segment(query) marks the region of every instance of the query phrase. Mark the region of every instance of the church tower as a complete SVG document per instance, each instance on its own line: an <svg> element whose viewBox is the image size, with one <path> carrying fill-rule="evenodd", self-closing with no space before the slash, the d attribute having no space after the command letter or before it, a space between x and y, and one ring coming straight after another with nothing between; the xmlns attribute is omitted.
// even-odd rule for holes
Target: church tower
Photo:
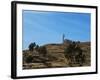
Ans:
<svg viewBox="0 0 100 80"><path fill-rule="evenodd" d="M62 37L62 42L64 43L65 38L65 34L63 34Z"/></svg>

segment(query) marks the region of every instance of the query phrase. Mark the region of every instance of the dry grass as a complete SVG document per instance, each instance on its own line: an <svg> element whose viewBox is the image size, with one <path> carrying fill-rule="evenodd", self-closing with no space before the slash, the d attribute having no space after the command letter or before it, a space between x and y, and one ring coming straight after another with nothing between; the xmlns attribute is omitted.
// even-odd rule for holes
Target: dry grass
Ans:
<svg viewBox="0 0 100 80"><path fill-rule="evenodd" d="M46 57L42 57L41 55L37 57L34 56L34 57L33 61L36 57L38 60L40 59L40 61L39 63L38 61L34 63L34 60L33 63L27 63L25 62L25 58L26 56L34 54L35 53L33 53L28 50L24 50L23 53L23 69L34 69L38 68L36 69L41 68L47 68L62 67L76 67L81 66L77 63L71 63L73 64L69 65L69 60L65 57L64 53L65 45L61 44L48 44L43 46L47 47L45 48L47 49L47 53ZM85 61L82 66L90 66L91 60L90 61L91 57L91 51L90 53L91 49L90 46L90 42L81 42L79 45L83 51L83 53L85 56ZM44 61L43 63L43 60L42 62L40 58L44 58L44 60L46 59L48 61Z"/></svg>

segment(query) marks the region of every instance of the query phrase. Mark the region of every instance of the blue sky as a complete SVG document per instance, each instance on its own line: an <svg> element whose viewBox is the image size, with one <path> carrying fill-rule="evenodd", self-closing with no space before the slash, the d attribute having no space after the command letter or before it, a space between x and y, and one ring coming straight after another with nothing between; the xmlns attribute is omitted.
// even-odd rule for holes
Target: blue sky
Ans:
<svg viewBox="0 0 100 80"><path fill-rule="evenodd" d="M28 47L28 46L31 42L35 42L39 45L42 45L50 43L62 43L62 35L65 34L65 38L68 39L74 40L77 41L90 41L90 29L91 31L90 27L91 21L90 23L91 19L91 14L89 13L81 13L65 12L51 12L37 11L33 11L23 10L23 42L22 40L23 49L29 48Z"/></svg>

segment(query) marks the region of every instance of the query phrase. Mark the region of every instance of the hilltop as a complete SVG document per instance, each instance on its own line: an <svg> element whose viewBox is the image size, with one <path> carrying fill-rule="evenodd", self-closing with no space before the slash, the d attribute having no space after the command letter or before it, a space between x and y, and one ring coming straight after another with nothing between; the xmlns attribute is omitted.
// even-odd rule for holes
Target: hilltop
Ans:
<svg viewBox="0 0 100 80"><path fill-rule="evenodd" d="M46 44L36 49L35 47L34 50L30 51L31 50L23 50L23 69L27 69L42 68L47 68L62 67L73 67L86 66L90 66L91 64L90 65L91 61L90 63L91 54L90 56L91 51L90 46L90 42L81 42L77 41L79 42L76 41L66 40L62 43L56 44L58 43L50 44ZM70 49L72 50L74 54L70 56L66 55L68 54L72 54L70 53L65 52L65 50L69 48L70 45L74 45L75 47L75 49L74 48ZM79 51L78 52L78 49L76 51L76 47L77 48L79 48L79 49ZM81 53L79 52L80 51L82 51Z"/></svg>

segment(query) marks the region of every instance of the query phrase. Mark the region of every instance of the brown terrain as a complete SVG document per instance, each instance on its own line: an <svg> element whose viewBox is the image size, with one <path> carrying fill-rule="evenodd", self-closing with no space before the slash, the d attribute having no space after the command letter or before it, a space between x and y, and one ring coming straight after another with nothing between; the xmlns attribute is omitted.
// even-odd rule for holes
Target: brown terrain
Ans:
<svg viewBox="0 0 100 80"><path fill-rule="evenodd" d="M90 42L79 42L81 43L74 42L78 44L74 45L80 47L80 48L82 51L82 55L86 56L84 58L83 60L83 57L77 57L77 54L78 52L73 51L75 55L72 57L73 56L69 57L66 57L65 53L65 50L72 42L73 41L66 40L66 41L60 44L46 44L41 47L45 47L46 51L46 54L42 54L42 52L37 51L39 50L34 49L33 51L27 50L23 50L23 69L33 69L46 68L50 68L65 67L77 67L88 66L92 65L89 63L91 63L90 59L91 57L90 50L91 52L90 46ZM70 54L68 53L66 53L66 54Z"/></svg>

